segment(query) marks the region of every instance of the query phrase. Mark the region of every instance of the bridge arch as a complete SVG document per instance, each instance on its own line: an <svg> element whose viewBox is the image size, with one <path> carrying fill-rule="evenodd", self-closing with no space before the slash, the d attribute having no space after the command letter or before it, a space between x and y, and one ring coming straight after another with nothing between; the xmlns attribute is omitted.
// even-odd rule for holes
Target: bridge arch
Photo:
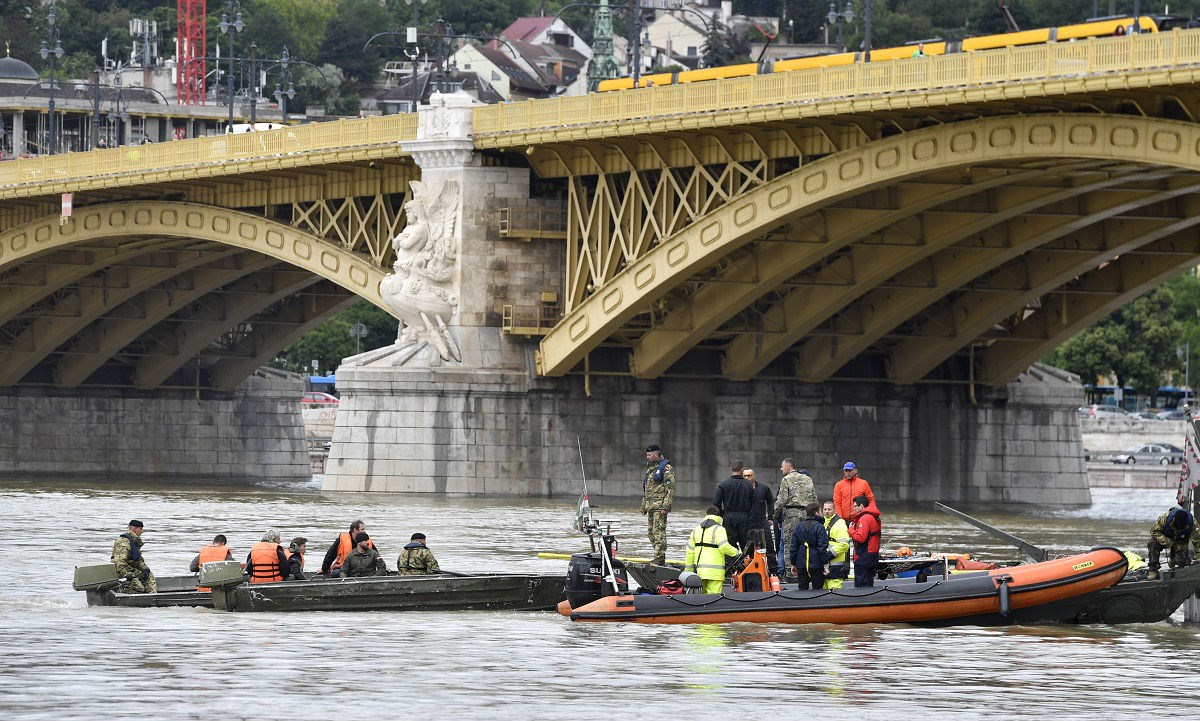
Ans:
<svg viewBox="0 0 1200 721"><path fill-rule="evenodd" d="M57 385L74 388L123 347L174 314L220 290L236 300L224 301L219 317L194 319L178 337L158 338L162 352L143 355L132 372L135 386L155 388L229 329L247 321L269 305L287 313L289 326L257 331L255 348L217 362L212 373L223 389L235 387L254 368L245 363L265 360L303 329L308 329L360 296L383 308L378 286L385 273L370 260L296 228L260 216L219 207L185 203L142 201L101 204L78 209L71 218L45 217L0 233L0 270L14 278L33 276L0 292L0 323L8 323L6 347L0 349L0 385L14 385L59 348L67 348L49 374ZM34 304L63 294L72 286L75 294L63 312L35 313L28 320L18 317ZM76 262L32 271L29 262L55 252L78 253ZM87 276L120 271L112 286L76 286ZM105 315L120 307L129 310L112 318ZM300 293L311 293L302 304L296 299ZM333 285L350 292L332 294ZM320 291L320 283L328 283L330 290Z"/></svg>
<svg viewBox="0 0 1200 721"><path fill-rule="evenodd" d="M1108 243L1087 245L1099 222L1124 212L1194 192L1193 179L1174 176L1200 170L1200 130L1190 124L1153 118L1087 114L988 117L907 132L822 158L743 194L650 249L569 311L541 343L538 370L547 375L563 375L614 332L688 281L724 261L720 283L699 286L679 313L669 312L635 343L632 370L635 375L654 377L715 329L802 270L860 254L858 269L871 268L851 289L829 291L830 300L802 287L784 293L767 311L787 320L775 333L743 332L728 344L724 362L726 376L736 379L750 378L779 355L806 337L830 355L826 340L809 332L905 269L937 252L972 253L955 242L993 231L1015 220L1031 223L1018 238L1005 230L1001 239L1011 250L997 254L992 265L963 277L974 278L1051 240L1092 251L1088 260L1076 260L1069 272L1078 274L1140 244L1175 235L1191 224L1188 218L1137 218ZM1003 209L962 218L918 216L959 191L936 187L925 193L918 180L931 174L959 169L968 174L1002 167L1005 172L975 183L1003 189L1017 178L1029 178L1086 164L1105 166L1081 189L1068 183L1057 189L1062 198L1092 194L1079 202L1083 211L1074 219L1022 216L1048 200L1014 191ZM844 200L888 186L904 191L912 201L890 211L847 207ZM934 281L934 288L904 308L907 318L892 317L871 327L872 340L919 313L957 288ZM905 231L904 222L917 222L923 235L920 244L855 244L865 237ZM942 359L978 339L979 332L937 340ZM824 362L811 374L801 367L800 376L821 380L838 368ZM809 216L817 221L811 226L779 236L781 228ZM1153 181L1159 185L1136 189L1118 187L1123 183ZM1052 275L1060 284L1073 276L1061 265ZM904 382L919 380L927 368L902 374ZM833 356L841 365L850 359L834 342ZM1043 277L1038 288L1043 293L1054 289ZM865 347L861 335L853 345Z"/></svg>

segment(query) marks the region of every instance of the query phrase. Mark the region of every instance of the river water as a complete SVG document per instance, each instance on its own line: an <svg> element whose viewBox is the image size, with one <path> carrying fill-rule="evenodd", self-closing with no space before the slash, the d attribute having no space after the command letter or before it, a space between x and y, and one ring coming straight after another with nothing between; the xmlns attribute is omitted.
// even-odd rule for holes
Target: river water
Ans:
<svg viewBox="0 0 1200 721"><path fill-rule="evenodd" d="M1196 718L1200 629L1171 622L1150 625L923 629L899 625L833 627L736 624L692 626L578 625L551 613L348 613L230 614L211 610L88 608L71 586L72 566L106 562L114 540L132 516L146 522L144 555L157 575L182 574L200 546L221 531L241 558L267 527L310 538L308 568L317 567L328 543L356 517L362 517L391 567L411 532L422 531L444 569L462 571L565 572L565 561L537 559L538 550L567 552L583 550L587 541L570 530L575 499L529 500L323 494L316 481L296 486L150 486L116 482L86 486L42 482L0 484L0 562L9 572L0 601L0 719L186 718L257 719L575 719L623 714L645 719L766 717L818 714L821 718L894 719L907 717L983 719L1020 717L1114 719L1145 712L1168 718ZM988 521L1060 554L1102 545L1142 548L1150 522L1170 503L1170 492L1098 489L1091 509L1055 513L975 509ZM884 504L884 545L974 551L983 558L1013 558L1015 553L940 513L923 509L890 509ZM624 554L647 555L642 519L633 504L595 499L601 516L621 521ZM680 557L688 529L702 516L700 504L679 504L670 518L670 557Z"/></svg>

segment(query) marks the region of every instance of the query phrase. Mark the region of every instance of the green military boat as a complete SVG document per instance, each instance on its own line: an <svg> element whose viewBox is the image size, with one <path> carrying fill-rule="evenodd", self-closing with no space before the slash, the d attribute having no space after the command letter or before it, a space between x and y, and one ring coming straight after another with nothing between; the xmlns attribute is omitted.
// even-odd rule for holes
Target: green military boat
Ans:
<svg viewBox="0 0 1200 721"><path fill-rule="evenodd" d="M157 578L158 592L150 594L119 593L116 589L119 583L114 564L76 568L74 589L86 591L89 606L153 607L176 606L197 606L229 611L354 611L509 610L526 611L553 610L564 595L565 576L533 574L464 574L447 572L417 576L382 576L333 580L319 575L310 580L254 584L246 583L240 563L229 561L205 564L198 575ZM212 588L211 592L196 591L198 585Z"/></svg>

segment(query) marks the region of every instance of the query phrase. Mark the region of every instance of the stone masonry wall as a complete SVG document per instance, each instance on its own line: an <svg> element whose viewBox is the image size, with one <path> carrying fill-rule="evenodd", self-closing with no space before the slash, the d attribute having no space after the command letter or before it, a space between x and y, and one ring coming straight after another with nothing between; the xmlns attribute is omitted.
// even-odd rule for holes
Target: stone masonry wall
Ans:
<svg viewBox="0 0 1200 721"><path fill-rule="evenodd" d="M776 479L780 458L790 456L812 473L821 496L827 498L845 460L854 460L882 498L903 501L989 502L1064 505L1090 502L1074 410L1083 394L1077 383L1025 376L971 405L966 387L831 383L816 385L760 380L743 383L717 381L592 379L593 398L584 397L582 379L532 378L529 374L465 369L413 369L342 366L338 382L343 394L324 486L328 490L552 496L578 493L580 473L576 438L581 443L591 491L600 496L640 497L644 446L660 443L678 468L680 497L706 499L735 457L760 470L760 478Z"/></svg>
<svg viewBox="0 0 1200 721"><path fill-rule="evenodd" d="M299 381L252 376L233 392L220 397L197 400L193 391L164 391L142 394L131 391L81 391L68 396L31 388L4 389L0 394L0 471L2 477L27 479L38 476L69 477L145 477L187 479L308 480L311 476L299 401L304 385Z"/></svg>

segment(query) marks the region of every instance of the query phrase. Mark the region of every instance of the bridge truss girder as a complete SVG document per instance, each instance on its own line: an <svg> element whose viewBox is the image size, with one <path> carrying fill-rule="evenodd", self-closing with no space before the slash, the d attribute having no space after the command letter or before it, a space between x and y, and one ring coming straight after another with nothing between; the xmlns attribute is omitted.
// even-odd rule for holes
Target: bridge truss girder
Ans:
<svg viewBox="0 0 1200 721"><path fill-rule="evenodd" d="M822 380L836 376L858 355L873 354L893 382L915 383L973 343L1004 348L997 322L1039 309L1039 301L1080 274L1184 229L1195 187L1197 129L1189 124L1147 117L1059 114L988 117L879 137L866 120L841 151L826 137L827 155L804 156L797 142L787 147L796 157L767 159L764 148L784 148L778 137L721 143L703 139L704 170L669 168L682 151L656 152L654 142L586 141L568 152L539 148L536 155L546 169L571 174L566 306L563 320L542 340L538 371L551 376L569 373L596 348L630 348L629 374L655 378L694 354L719 354L723 376L741 380L779 367L775 359L795 354L797 379ZM921 323L961 297L989 297L963 334L921 329ZM1020 268L1036 269L1017 289L988 288L987 278L1009 276ZM1012 378L981 372L975 378L998 385ZM631 170L653 157L660 168ZM1012 364L991 360L987 368L1010 368Z"/></svg>

